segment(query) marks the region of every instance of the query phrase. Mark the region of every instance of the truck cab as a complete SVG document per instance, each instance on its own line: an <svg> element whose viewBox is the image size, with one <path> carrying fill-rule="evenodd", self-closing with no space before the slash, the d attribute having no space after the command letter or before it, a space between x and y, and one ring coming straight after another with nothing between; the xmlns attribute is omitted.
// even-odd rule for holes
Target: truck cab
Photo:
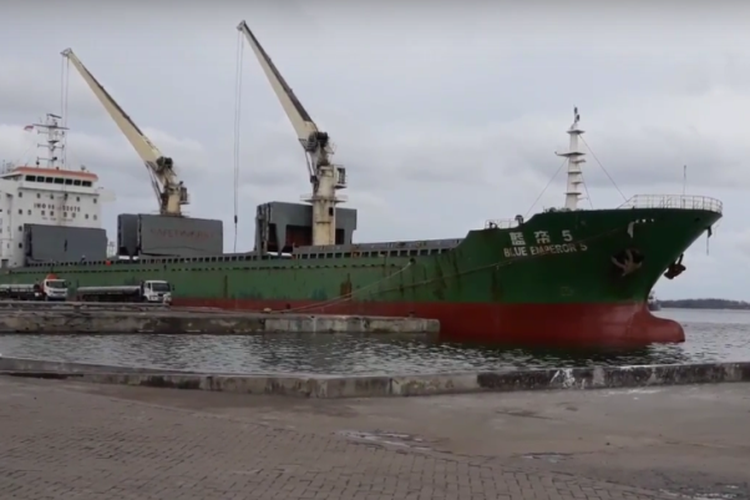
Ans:
<svg viewBox="0 0 750 500"><path fill-rule="evenodd" d="M41 300L52 301L66 301L68 297L68 285L66 281L62 279L48 277L42 281L40 288L41 296Z"/></svg>
<svg viewBox="0 0 750 500"><path fill-rule="evenodd" d="M168 281L160 280L146 280L141 283L142 295L145 302L170 304L172 299L172 287Z"/></svg>

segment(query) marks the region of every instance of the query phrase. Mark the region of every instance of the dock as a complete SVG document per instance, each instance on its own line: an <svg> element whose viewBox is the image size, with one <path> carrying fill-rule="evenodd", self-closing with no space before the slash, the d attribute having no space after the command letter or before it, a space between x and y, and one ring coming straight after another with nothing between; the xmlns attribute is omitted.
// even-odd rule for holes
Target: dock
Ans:
<svg viewBox="0 0 750 500"><path fill-rule="evenodd" d="M438 320L413 318L307 314L276 312L241 312L216 309L185 309L170 307L164 305L75 302L22 302L0 302L0 334L124 334L147 333L156 334L251 335L287 333L306 334L417 334L438 335L440 327Z"/></svg>
<svg viewBox="0 0 750 500"><path fill-rule="evenodd" d="M748 471L750 383L594 391L554 391L353 400L305 400L232 394L85 384L77 382L0 377L0 439L5 447L0 489L18 500L149 498L156 500L229 498L302 500L307 499L476 499L693 500L704 499L741 500L750 498Z"/></svg>

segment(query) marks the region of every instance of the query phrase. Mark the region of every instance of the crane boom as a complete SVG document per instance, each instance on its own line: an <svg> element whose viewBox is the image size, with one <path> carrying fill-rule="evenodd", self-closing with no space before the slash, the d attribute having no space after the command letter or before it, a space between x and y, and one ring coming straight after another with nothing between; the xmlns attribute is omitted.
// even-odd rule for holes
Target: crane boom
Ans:
<svg viewBox="0 0 750 500"><path fill-rule="evenodd" d="M189 203L187 189L177 177L172 159L163 155L159 150L124 111L69 47L60 53L70 61L104 107L118 127L128 140L144 163L151 177L152 184L159 203L160 213L164 215L182 216L181 206Z"/></svg>
<svg viewBox="0 0 750 500"><path fill-rule="evenodd" d="M310 202L313 207L313 245L336 245L335 231L336 227L335 206L345 200L336 196L336 190L346 188L346 171L344 167L331 164L330 158L333 154L333 149L327 133L319 130L317 126L294 93L250 29L245 21L241 21L236 28L245 36L292 125L299 141L305 151L312 190L312 195L304 197L304 201Z"/></svg>
<svg viewBox="0 0 750 500"><path fill-rule="evenodd" d="M274 64L246 23L242 21L237 28L243 33L254 52L262 68L291 123L303 148L307 151L308 141L320 131L310 116ZM324 148L327 154L331 153L328 148Z"/></svg>

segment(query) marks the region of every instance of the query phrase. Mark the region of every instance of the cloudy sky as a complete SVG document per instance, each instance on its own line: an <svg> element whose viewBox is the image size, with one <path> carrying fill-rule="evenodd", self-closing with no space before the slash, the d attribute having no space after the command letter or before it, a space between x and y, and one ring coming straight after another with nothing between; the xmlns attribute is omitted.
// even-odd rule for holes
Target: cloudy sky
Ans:
<svg viewBox="0 0 750 500"><path fill-rule="evenodd" d="M704 236L686 255L687 272L672 282L660 282L655 289L662 298L709 296L750 299L750 219L743 215L750 207L750 4L735 1L697 2L621 2L615 7L592 2L463 2L381 2L299 1L197 3L110 2L105 9L86 0L61 3L30 0L4 4L0 46L0 161L33 162L35 137L22 126L60 108L63 64L59 52L69 46L165 154L173 157L192 196L189 215L224 219L227 252L233 249L234 182L233 169L237 23L245 18L320 127L330 133L337 147L336 161L349 168L348 207L359 209L358 241L459 237L488 219L505 218L563 204L564 174L559 174L535 206L531 207L561 163L553 151L565 149L573 106L579 106L589 145L617 186L590 155L585 174L593 208L617 207L625 194L682 192L683 165L687 165L687 193L717 197L724 202L725 216L707 247ZM255 205L271 200L296 201L309 191L304 158L291 127L249 48L245 45L242 86L238 250L251 249ZM112 239L118 212L153 212L157 208L144 166L72 67L68 81L69 166L87 165L118 198L106 208L106 226Z"/></svg>

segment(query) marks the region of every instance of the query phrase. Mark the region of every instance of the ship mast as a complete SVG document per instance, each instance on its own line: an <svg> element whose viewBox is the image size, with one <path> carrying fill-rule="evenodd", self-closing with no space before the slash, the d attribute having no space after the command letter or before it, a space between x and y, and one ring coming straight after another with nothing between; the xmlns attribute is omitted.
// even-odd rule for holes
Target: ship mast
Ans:
<svg viewBox="0 0 750 500"><path fill-rule="evenodd" d="M335 245L336 219L335 212L337 204L345 201L344 197L337 196L337 190L346 188L346 172L344 167L332 164L329 159L333 154L333 148L328 133L320 131L315 123L291 89L246 23L242 20L236 28L243 34L250 45L290 121L305 152L313 194L303 197L303 201L311 203L313 209L312 232L312 245Z"/></svg>
<svg viewBox="0 0 750 500"><path fill-rule="evenodd" d="M46 113L46 120L42 123L35 123L31 125L40 133L47 137L46 142L37 144L38 147L46 149L47 153L46 157L37 156L36 166L41 166L44 161L44 167L51 169L59 169L64 168L63 162L57 152L64 150L64 139L68 128L61 125L62 116L50 113Z"/></svg>
<svg viewBox="0 0 750 500"><path fill-rule="evenodd" d="M570 210L576 210L582 194L581 187L584 183L581 165L587 161L584 159L585 153L579 150L579 138L585 131L579 128L580 117L577 106L574 109L574 120L567 132L569 135L569 148L567 152L561 153L555 153L559 156L567 158L567 186L565 194L565 209Z"/></svg>

